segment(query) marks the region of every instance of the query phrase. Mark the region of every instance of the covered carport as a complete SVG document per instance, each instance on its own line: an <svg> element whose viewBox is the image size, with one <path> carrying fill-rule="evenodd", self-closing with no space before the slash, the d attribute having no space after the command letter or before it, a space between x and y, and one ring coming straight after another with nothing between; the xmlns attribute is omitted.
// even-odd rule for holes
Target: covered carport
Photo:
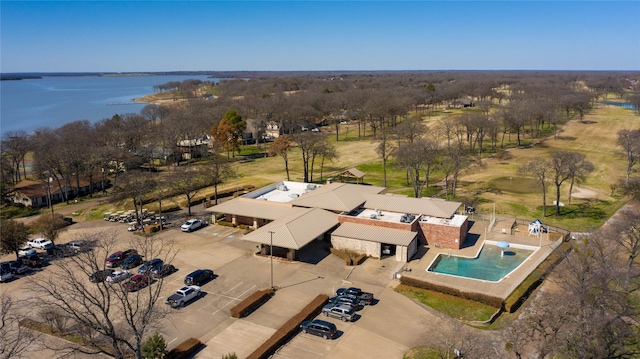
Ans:
<svg viewBox="0 0 640 359"><path fill-rule="evenodd" d="M226 220L234 225L244 224L256 229L265 224L282 217L291 212L293 208L291 204L287 203L270 202L248 198L237 198L209 208L206 210L214 213L212 222L215 223L215 214L225 214Z"/></svg>
<svg viewBox="0 0 640 359"><path fill-rule="evenodd" d="M338 225L338 218L337 214L322 209L314 208L292 208L290 213L242 237L242 240L254 242L259 244L261 254L269 254L271 245L276 253L276 248L281 248L286 249L286 258L290 260L294 260L296 256L296 252L311 242L316 239L323 239L326 234Z"/></svg>
<svg viewBox="0 0 640 359"><path fill-rule="evenodd" d="M340 225L331 235L331 241L334 248L342 250L348 250L353 251L377 258L381 258L394 255L397 261L404 262L408 262L417 251L417 232L392 228L366 225L357 223L345 222Z"/></svg>

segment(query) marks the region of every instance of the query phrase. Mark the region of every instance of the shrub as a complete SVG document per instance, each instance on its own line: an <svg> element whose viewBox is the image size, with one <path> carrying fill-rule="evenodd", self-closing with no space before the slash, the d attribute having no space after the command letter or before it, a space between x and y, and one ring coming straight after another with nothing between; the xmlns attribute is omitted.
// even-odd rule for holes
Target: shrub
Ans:
<svg viewBox="0 0 640 359"><path fill-rule="evenodd" d="M176 347L167 353L164 357L166 359L185 359L190 357L201 348L204 344L199 340L195 338L191 338L186 340Z"/></svg>
<svg viewBox="0 0 640 359"><path fill-rule="evenodd" d="M237 318L241 318L247 316L269 300L274 293L273 289L269 288L270 289L259 290L255 292L251 295L230 309L230 313L232 317Z"/></svg>
<svg viewBox="0 0 640 359"><path fill-rule="evenodd" d="M331 253L336 255L344 259L345 260L345 264L348 266L352 265L352 261L350 256L345 252L332 247L330 250Z"/></svg>
<svg viewBox="0 0 640 359"><path fill-rule="evenodd" d="M141 353L143 358L148 359L161 359L167 354L165 338L156 331L152 336L146 339L141 348Z"/></svg>
<svg viewBox="0 0 640 359"><path fill-rule="evenodd" d="M352 258L353 264L355 265L359 265L361 264L368 258L367 255L363 254L361 254Z"/></svg>
<svg viewBox="0 0 640 359"><path fill-rule="evenodd" d="M503 308L503 300L500 298L480 293L470 292L463 292L458 289L427 282L404 275L400 279L401 283L408 286L430 290L466 299L472 300L498 308Z"/></svg>
<svg viewBox="0 0 640 359"><path fill-rule="evenodd" d="M297 314L280 327L270 338L245 359L257 359L266 358L273 354L281 346L290 339L298 332L299 328L303 321L308 320L316 316L328 301L328 296L321 294L315 298Z"/></svg>
<svg viewBox="0 0 640 359"><path fill-rule="evenodd" d="M235 227L235 225L233 223L225 221L217 221L216 224L223 226L231 227Z"/></svg>

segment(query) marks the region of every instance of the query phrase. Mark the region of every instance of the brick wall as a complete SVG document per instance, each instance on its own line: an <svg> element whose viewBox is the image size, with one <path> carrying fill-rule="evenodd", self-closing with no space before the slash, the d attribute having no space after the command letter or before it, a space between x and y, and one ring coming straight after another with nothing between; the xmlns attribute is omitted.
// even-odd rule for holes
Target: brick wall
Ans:
<svg viewBox="0 0 640 359"><path fill-rule="evenodd" d="M431 224L423 222L419 223L423 235L428 245L435 245L443 248L460 249L466 237L468 230L468 219L465 219L464 223L460 227L447 225Z"/></svg>

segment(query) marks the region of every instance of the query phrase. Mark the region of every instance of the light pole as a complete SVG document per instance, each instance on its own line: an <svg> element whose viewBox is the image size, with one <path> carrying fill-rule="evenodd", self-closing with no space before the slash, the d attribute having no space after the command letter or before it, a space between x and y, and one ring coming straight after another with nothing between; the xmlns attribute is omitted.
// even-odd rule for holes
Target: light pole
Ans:
<svg viewBox="0 0 640 359"><path fill-rule="evenodd" d="M273 234L276 233L272 231L268 231L270 235L270 264L271 280L270 278L271 289L275 288L274 287L273 278Z"/></svg>
<svg viewBox="0 0 640 359"><path fill-rule="evenodd" d="M52 214L54 213L54 211L51 196L51 185L52 179L53 178L49 177L47 179L46 186L45 184L47 191L47 196L48 204Z"/></svg>

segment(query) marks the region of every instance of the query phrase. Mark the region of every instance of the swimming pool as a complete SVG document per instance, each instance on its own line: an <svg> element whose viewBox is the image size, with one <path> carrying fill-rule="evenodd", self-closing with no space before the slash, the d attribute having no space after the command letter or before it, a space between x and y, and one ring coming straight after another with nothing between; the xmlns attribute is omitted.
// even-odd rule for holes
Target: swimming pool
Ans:
<svg viewBox="0 0 640 359"><path fill-rule="evenodd" d="M469 258L441 253L437 256L427 270L431 272L450 275L495 282L499 281L521 265L530 255L534 253L537 247L520 245L512 245L508 248L504 249L504 256L501 255L502 249L495 245L498 243L491 241L485 241L478 255L474 258Z"/></svg>

